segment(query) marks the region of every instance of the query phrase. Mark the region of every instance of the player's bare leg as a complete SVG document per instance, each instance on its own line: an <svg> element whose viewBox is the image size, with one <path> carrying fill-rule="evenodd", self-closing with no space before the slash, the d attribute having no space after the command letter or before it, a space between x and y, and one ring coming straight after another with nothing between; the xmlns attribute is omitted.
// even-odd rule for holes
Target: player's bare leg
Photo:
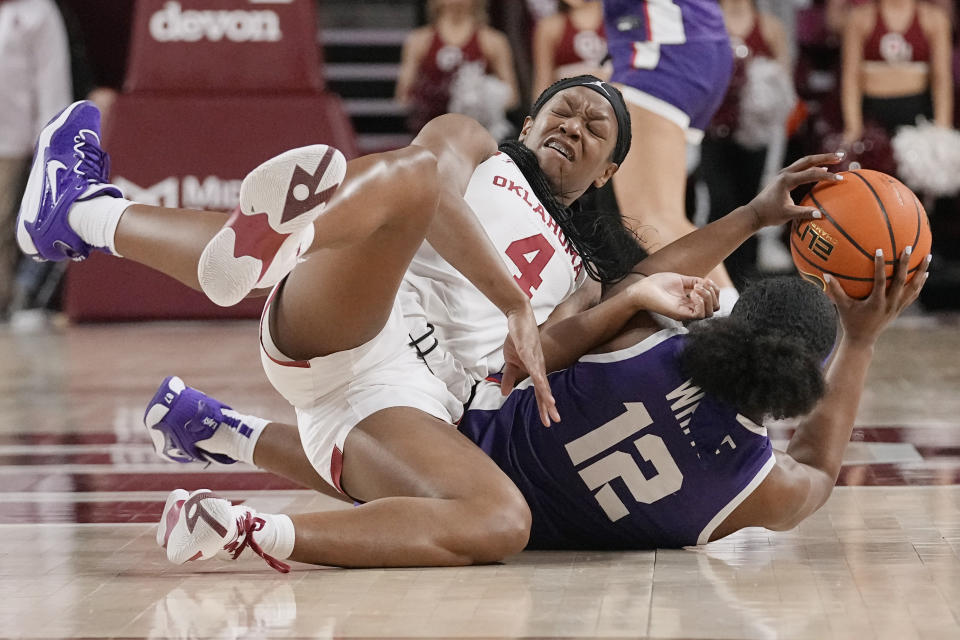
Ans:
<svg viewBox="0 0 960 640"><path fill-rule="evenodd" d="M435 156L424 148L411 146L399 150L358 158L348 165L347 179L314 225L315 239L306 259L288 276L274 303L272 334L280 351L291 358L303 360L353 348L370 340L381 331L390 313L401 281L411 260L422 243L435 213L439 197L439 187Z"/></svg>
<svg viewBox="0 0 960 640"><path fill-rule="evenodd" d="M348 434L343 450L341 486L346 494L367 504L352 510L292 516L296 544L289 557L304 562L350 566L445 565L495 561L524 548L529 533L530 513L519 491L492 461L447 423L413 408L397 407L381 410L360 421ZM306 260L297 265L280 288L271 308L271 335L281 353L302 361L352 348L369 341L384 328L406 268L427 233L439 200L439 180L435 156L421 147L411 147L350 162L347 180L314 225L316 240ZM224 547L222 535L180 544L187 537L179 523L167 555L177 563ZM224 536L240 535L227 525L239 518L227 502L207 495L182 497L181 506L193 500L223 521Z"/></svg>
<svg viewBox="0 0 960 640"><path fill-rule="evenodd" d="M352 496L368 502L355 508L288 516L295 531L295 543L287 558L306 563L358 567L403 566L441 566L493 562L520 551L526 544L530 523L529 509L518 491L484 453L449 424L410 408L391 408L372 415L353 429L347 437L341 485ZM297 427L273 422L262 432L253 455L257 466L329 495L331 490L313 469L300 445ZM222 522L244 518L249 511L254 518L278 518L213 497L200 500L203 510L223 512ZM180 505L167 504L157 542L166 546L173 528L167 522L176 520L190 495L180 489L171 495ZM176 547L167 556L179 562L195 558L197 547L192 545L178 559ZM267 526L265 534L256 534L267 555L274 553L271 539L263 540L261 535L275 535ZM207 551L211 556L222 552L223 540L217 538ZM407 437L395 438L400 423Z"/></svg>
<svg viewBox="0 0 960 640"><path fill-rule="evenodd" d="M115 235L116 248L121 256L157 270L196 290L201 290L198 278L197 264L206 244L220 231L230 215L222 212L199 212L195 210L168 208L139 204L133 204L126 209L119 221Z"/></svg>
<svg viewBox="0 0 960 640"><path fill-rule="evenodd" d="M448 424L410 408L394 408L375 413L349 433L345 446L341 485L348 494L369 503L343 512L324 512L291 516L296 541L288 557L302 562L354 566L444 565L496 560L519 550L525 545L530 512L512 483L503 484L501 471L478 448ZM172 460L170 450L161 449L162 442L175 442L179 456L228 464L239 458L303 486L343 500L318 474L304 451L297 427L234 412L217 400L185 385L175 377L166 379L148 409L148 426L162 456ZM178 402L160 421L150 419L154 409L164 404L160 397L170 392L178 393L187 410L182 412ZM243 433L259 421L266 424L259 431L251 451L243 452ZM164 514L178 511L189 495L178 489ZM186 425L221 423L200 436ZM157 540L164 545L170 533L164 517ZM214 503L220 508L242 512L244 508L220 500ZM261 542L268 554L274 553L269 540ZM403 424L403 438L393 437ZM167 437L159 441L157 431L166 432Z"/></svg>
<svg viewBox="0 0 960 640"><path fill-rule="evenodd" d="M83 259L95 248L142 262L195 285L190 269L199 269L197 281L227 300L259 283L282 245L308 228L330 199L332 185L343 176L327 175L333 161L327 147L296 150L267 161L243 180L256 188L241 194L241 207L229 218L138 206L128 201L108 181L109 162L99 144L99 111L82 101L65 109L44 129L18 221L17 240L24 252L44 260ZM349 566L459 564L497 560L524 547L529 531L530 513L518 490L492 462L448 424L413 409L391 408L362 419L347 439L342 478L350 495L373 504L336 514L317 514L301 519L293 557L304 561ZM366 343L384 327L405 269L424 238L440 198L436 158L424 148L410 147L353 162L351 183L315 223L317 241L312 256L294 270L276 300L273 332L281 349L293 357L310 358ZM254 516L248 508L237 514L234 507L204 491L183 497L175 490L168 501L164 521L157 539L168 546L168 557L180 562L228 549L237 554L262 542L284 550L293 543L293 527L286 516ZM197 541L190 537L200 516L209 525ZM173 507L182 508L182 517L168 518ZM164 409L156 402L147 412Z"/></svg>
<svg viewBox="0 0 960 640"><path fill-rule="evenodd" d="M493 463L450 425L414 409L398 407L379 411L360 422L349 434L344 447L341 486L350 497L369 503L348 513L317 514L295 518L298 533L294 559L351 566L455 564L496 560L525 546L530 515L520 493ZM316 239L313 253L290 274L276 303L274 338L280 350L292 358L305 359L353 348L373 338L384 326L405 271L424 238L436 210L440 188L435 157L424 149L412 147L358 160L354 166L363 171L364 179L345 184L315 225ZM340 533L332 542L330 525Z"/></svg>
<svg viewBox="0 0 960 640"><path fill-rule="evenodd" d="M628 103L628 108L631 118L633 139L642 143L629 153L613 178L614 189L625 223L637 233L645 249L651 253L694 230L695 226L687 219L684 206L686 182L686 133L675 123L644 108ZM721 287L733 287L733 282L721 264L708 275Z"/></svg>
<svg viewBox="0 0 960 640"><path fill-rule="evenodd" d="M283 555L298 562L352 567L451 566L499 561L525 547L530 527L530 512L519 491L510 483L497 481L503 474L481 450L445 422L427 416L412 408L393 408L373 415L351 431L347 441L342 482L346 491L355 492L362 486L371 492L369 502L354 508L288 516L295 534L294 547ZM177 562L210 557L237 546L228 542L248 537L264 547L261 552L275 568L286 568L269 557L275 547L276 515L259 514L245 505L232 506L227 501L200 491L190 495L179 489L170 495L180 505L167 505L157 541L167 547L168 557ZM191 499L196 502L193 514L222 523L223 536L209 536L205 546L177 546L185 518ZM234 521L261 521L260 528L229 529ZM393 439L399 421L404 423L412 437ZM173 520L177 525L165 529L164 524Z"/></svg>
<svg viewBox="0 0 960 640"><path fill-rule="evenodd" d="M344 450L342 485L347 494L368 503L352 510L292 516L298 534L292 559L304 562L350 566L404 566L457 565L498 561L525 548L531 520L529 509L518 489L482 451L449 424L409 408L391 408L372 415L349 433ZM404 423L406 431L396 428Z"/></svg>

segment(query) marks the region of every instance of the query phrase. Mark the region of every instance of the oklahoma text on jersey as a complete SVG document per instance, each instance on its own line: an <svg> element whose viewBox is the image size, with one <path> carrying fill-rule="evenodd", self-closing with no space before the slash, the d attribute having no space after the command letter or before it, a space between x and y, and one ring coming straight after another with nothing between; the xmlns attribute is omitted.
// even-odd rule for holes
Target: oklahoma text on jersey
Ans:
<svg viewBox="0 0 960 640"><path fill-rule="evenodd" d="M501 175L493 175L492 184L496 187L505 188L524 201L543 221L554 234L569 257L576 276L578 279L583 268L582 261L580 257L570 244L554 219L547 212L534 196L532 203L529 191L524 187Z"/></svg>

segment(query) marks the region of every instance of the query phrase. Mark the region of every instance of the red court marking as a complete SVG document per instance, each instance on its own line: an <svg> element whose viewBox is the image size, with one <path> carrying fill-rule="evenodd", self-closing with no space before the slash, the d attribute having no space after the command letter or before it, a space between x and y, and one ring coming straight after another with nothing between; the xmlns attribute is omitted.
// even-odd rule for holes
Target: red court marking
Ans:
<svg viewBox="0 0 960 640"><path fill-rule="evenodd" d="M904 443L913 444L916 448L925 447L937 448L950 447L956 447L960 439L960 425L939 425L935 426L900 427L896 426L872 427L858 427L853 430L850 442ZM772 426L767 428L770 437L776 439L787 439L791 437L795 430L791 428L778 426Z"/></svg>
<svg viewBox="0 0 960 640"><path fill-rule="evenodd" d="M72 464L110 464L114 462L110 453L69 453L47 454L28 454L0 455L0 466L45 465Z"/></svg>
<svg viewBox="0 0 960 640"><path fill-rule="evenodd" d="M947 466L930 466L919 463L909 465L905 464L870 464L846 466L842 468L837 481L837 486L931 486L954 485L960 484L960 462Z"/></svg>
<svg viewBox="0 0 960 640"><path fill-rule="evenodd" d="M116 434L108 432L68 433L54 433L32 432L13 435L8 433L0 434L0 445L61 444L114 444L118 442ZM149 444L148 440L139 440L135 442Z"/></svg>
<svg viewBox="0 0 960 640"><path fill-rule="evenodd" d="M0 494L14 492L57 492L70 491L80 493L112 491L168 491L177 487L191 490L205 488L217 491L244 490L280 490L303 489L299 485L265 472L258 471L222 473L214 471L187 473L151 473L132 472L51 474L42 470L26 470L21 474L0 477Z"/></svg>
<svg viewBox="0 0 960 640"><path fill-rule="evenodd" d="M24 502L0 503L0 524L45 523L155 523L160 520L165 501L118 501L114 502Z"/></svg>

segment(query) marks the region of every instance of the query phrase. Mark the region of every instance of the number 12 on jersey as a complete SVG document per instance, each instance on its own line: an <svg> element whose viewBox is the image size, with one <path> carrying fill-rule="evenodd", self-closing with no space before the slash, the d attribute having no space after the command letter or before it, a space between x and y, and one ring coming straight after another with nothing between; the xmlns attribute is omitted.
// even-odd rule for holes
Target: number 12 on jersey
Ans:
<svg viewBox="0 0 960 640"><path fill-rule="evenodd" d="M593 495L609 519L614 522L629 514L629 510L610 484L617 477L623 481L634 500L644 504L650 504L679 490L683 480L682 474L661 437L651 434L645 434L633 441L642 459L652 463L657 474L650 478L645 477L632 454L621 451L613 451L595 462L580 469L579 474L591 492L599 488ZM566 450L575 467L620 444L625 440L638 434L651 425L653 421L642 403L625 403L626 411L612 420L565 445Z"/></svg>

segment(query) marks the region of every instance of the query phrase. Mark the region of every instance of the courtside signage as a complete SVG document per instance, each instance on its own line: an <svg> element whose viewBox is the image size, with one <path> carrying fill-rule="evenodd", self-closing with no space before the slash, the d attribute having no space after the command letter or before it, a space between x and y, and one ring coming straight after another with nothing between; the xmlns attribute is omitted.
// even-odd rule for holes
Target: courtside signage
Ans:
<svg viewBox="0 0 960 640"><path fill-rule="evenodd" d="M145 204L175 208L229 210L235 207L239 200L241 179L225 179L211 174L202 178L194 175L187 175L182 177L170 176L146 187L137 184L121 176L116 176L111 180L122 192L126 198Z"/></svg>
<svg viewBox="0 0 960 640"><path fill-rule="evenodd" d="M232 42L275 42L282 38L279 15L275 11L267 9L249 10L184 10L180 2L170 1L165 4L161 10L152 14L149 21L149 30L152 37L159 42L196 42L202 40L217 42L225 39Z"/></svg>

